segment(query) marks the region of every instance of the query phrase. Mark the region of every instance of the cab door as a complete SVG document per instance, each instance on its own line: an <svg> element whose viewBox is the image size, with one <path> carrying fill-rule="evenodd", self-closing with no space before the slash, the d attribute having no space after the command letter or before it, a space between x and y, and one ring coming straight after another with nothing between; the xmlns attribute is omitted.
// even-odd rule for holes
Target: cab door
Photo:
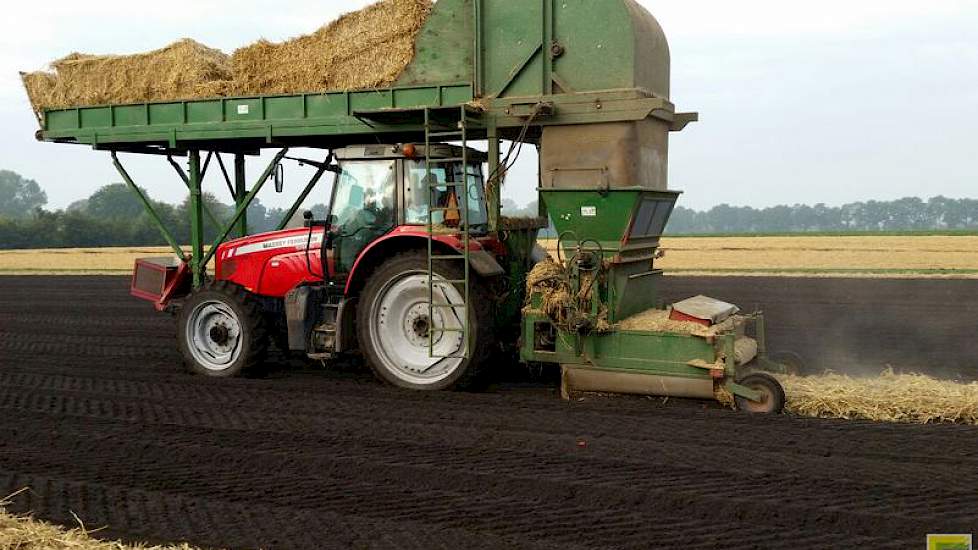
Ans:
<svg viewBox="0 0 978 550"><path fill-rule="evenodd" d="M333 238L332 265L335 276L349 273L361 252L370 244L395 228L397 217L396 199L397 181L397 159L379 159L375 160L351 160L341 162L341 172L334 187L331 208Z"/></svg>

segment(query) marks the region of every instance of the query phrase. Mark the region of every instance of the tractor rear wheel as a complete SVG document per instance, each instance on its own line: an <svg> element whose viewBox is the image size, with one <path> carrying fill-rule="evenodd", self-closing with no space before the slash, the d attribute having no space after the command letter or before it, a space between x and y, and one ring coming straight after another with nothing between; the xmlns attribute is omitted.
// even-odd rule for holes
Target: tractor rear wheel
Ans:
<svg viewBox="0 0 978 550"><path fill-rule="evenodd" d="M362 293L357 312L357 333L360 347L371 369L381 381L401 388L434 391L456 389L473 389L481 383L480 370L491 351L491 300L483 284L473 276L471 283L468 307L439 307L429 310L429 298L426 254L419 252L408 252L393 257L373 272ZM464 286L445 282L460 280L464 277L463 267L442 261L435 264L434 304L445 306L464 303Z"/></svg>
<svg viewBox="0 0 978 550"><path fill-rule="evenodd" d="M253 297L239 287L225 282L216 282L195 293L185 302L178 316L178 344L188 370L195 374L219 378L239 376L260 366L263 362L267 351L269 338L266 319Z"/></svg>
<svg viewBox="0 0 978 550"><path fill-rule="evenodd" d="M738 410L756 414L778 414L782 412L786 403L786 398L782 385L772 376L765 373L753 373L746 376L737 383L760 393L761 401L752 401L740 396L735 396L735 400Z"/></svg>

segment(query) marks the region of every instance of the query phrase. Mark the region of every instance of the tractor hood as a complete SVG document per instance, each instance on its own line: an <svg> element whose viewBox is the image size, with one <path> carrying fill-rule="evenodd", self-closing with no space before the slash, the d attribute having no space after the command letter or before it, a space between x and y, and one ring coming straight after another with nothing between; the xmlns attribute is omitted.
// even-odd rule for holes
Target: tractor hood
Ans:
<svg viewBox="0 0 978 550"><path fill-rule="evenodd" d="M297 228L259 234L246 237L223 243L218 249L217 259L241 258L253 254L280 254L290 252L303 251L310 245L318 245L322 243L323 232L322 228L313 229L311 236L308 228Z"/></svg>

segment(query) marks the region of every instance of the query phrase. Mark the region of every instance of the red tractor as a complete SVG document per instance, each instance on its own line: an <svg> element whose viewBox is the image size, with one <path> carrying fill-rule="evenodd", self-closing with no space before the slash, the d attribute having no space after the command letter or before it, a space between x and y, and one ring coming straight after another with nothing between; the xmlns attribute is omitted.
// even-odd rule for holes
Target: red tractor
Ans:
<svg viewBox="0 0 978 550"><path fill-rule="evenodd" d="M478 381L480 369L493 351L493 296L505 292L507 249L496 237L489 236L483 170L485 153L448 145L435 145L427 154L432 166L425 166L423 147L384 145L347 147L334 152L337 163L328 168L336 174L327 220L313 220L307 212L305 227L257 235L226 242L217 250L214 281L178 304L178 337L181 350L191 371L213 377L235 376L260 366L271 341L284 351L303 352L313 359L324 359L359 349L378 379L403 388L434 390L471 386ZM456 229L467 221L468 235Z"/></svg>

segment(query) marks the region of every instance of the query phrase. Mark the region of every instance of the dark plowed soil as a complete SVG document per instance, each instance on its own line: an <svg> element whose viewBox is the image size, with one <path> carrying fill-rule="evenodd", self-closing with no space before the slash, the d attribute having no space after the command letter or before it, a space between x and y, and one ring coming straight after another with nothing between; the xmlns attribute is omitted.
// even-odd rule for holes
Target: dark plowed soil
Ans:
<svg viewBox="0 0 978 550"><path fill-rule="evenodd" d="M0 278L0 496L31 487L13 500L13 510L69 525L75 513L89 528L105 526L100 536L150 541L186 541L207 547L258 548L685 548L902 549L923 547L927 532L978 532L978 429L954 426L894 426L777 417L757 418L697 405L630 399L562 403L547 385L500 384L488 393L423 395L381 387L356 367L312 369L275 364L266 378L214 381L183 374L173 342L172 320L127 297L124 280L109 278Z"/></svg>

